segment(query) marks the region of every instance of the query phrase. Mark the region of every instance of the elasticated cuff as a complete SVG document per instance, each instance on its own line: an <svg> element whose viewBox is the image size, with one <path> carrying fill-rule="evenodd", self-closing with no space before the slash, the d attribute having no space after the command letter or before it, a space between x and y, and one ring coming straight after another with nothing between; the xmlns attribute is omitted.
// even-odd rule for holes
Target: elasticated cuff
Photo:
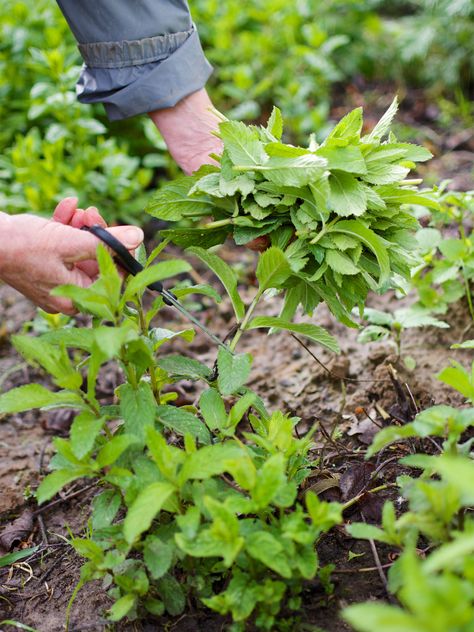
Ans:
<svg viewBox="0 0 474 632"><path fill-rule="evenodd" d="M103 103L108 117L112 120L120 120L159 109L171 107L190 94L203 88L212 72L212 68L204 55L197 32L194 27L192 30L133 41L119 42L105 42L80 45L81 52L86 62L77 85L78 100L84 103Z"/></svg>

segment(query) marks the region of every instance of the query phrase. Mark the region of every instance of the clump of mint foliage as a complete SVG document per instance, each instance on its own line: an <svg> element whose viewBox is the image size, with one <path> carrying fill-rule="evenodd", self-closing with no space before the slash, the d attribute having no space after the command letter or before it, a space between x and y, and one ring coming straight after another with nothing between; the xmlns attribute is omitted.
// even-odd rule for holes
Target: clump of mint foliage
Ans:
<svg viewBox="0 0 474 632"><path fill-rule="evenodd" d="M300 418L278 412L269 412L258 395L247 387L252 356L218 349L217 373L192 357L166 353L166 344L177 336L190 343L195 335L192 329L176 331L150 325L152 319L164 305L161 296L145 311L141 299L147 285L191 270L186 261L169 259L150 266L162 247L160 243L148 260L147 267L122 288L122 280L109 253L100 245L97 251L101 276L91 287L61 286L54 293L71 298L79 309L93 317L91 327L55 326L38 338L27 335L14 336L13 343L24 358L50 375L55 391L34 382L0 394L0 416L37 408L69 408L77 411L68 439L54 438L56 453L50 463L50 471L35 492L39 504L48 501L65 486L80 479L95 479L100 489L93 500L91 516L84 534L71 537L71 544L85 560L69 606L84 583L100 579L114 603L107 614L110 621L135 620L143 616L180 615L191 602L232 618L232 631L243 632L250 621L261 630L289 630L288 624L279 614L283 604L287 611L299 610L304 581L314 579L321 570L315 547L321 535L342 521L342 504L321 501L312 491L305 492L303 484L315 465L313 436L317 426L302 434L295 429ZM116 389L114 406L98 390L98 376L103 366L120 366L124 381ZM201 393L195 403L179 406L174 384L183 379L199 382ZM239 314L243 301L236 293L237 279L223 261L218 268ZM270 283L276 254L267 251L257 272L261 292ZM334 341L313 325L295 325L297 332L333 347ZM179 299L188 293L214 295L213 289L203 285L173 289ZM254 327L282 327L278 319L254 319ZM244 329L233 340L234 351Z"/></svg>
<svg viewBox="0 0 474 632"><path fill-rule="evenodd" d="M434 208L438 205L428 194L418 191L415 181L405 180L415 163L428 160L432 155L427 149L408 143L398 142L389 129L397 108L396 98L370 134L362 136L363 119L361 107L353 110L340 121L320 146L311 137L308 149L282 143L283 122L280 110L274 108L266 128L223 119L218 133L224 145L219 167L207 165L191 176L183 177L159 189L146 210L160 219L173 221L190 220L200 225L196 228L180 228L164 231L171 240L182 247L197 246L207 248L223 242L230 232L237 244L243 245L258 237L266 236L270 244L283 250L291 268L291 273L280 286L286 293L282 316L290 321L299 305L310 315L319 302L324 301L341 322L354 327L350 312L356 306L362 307L369 290L380 291L397 286L397 277L410 278L410 268L416 263L416 242L412 235L418 224L406 205L419 205ZM202 224L202 220L211 216L213 221Z"/></svg>

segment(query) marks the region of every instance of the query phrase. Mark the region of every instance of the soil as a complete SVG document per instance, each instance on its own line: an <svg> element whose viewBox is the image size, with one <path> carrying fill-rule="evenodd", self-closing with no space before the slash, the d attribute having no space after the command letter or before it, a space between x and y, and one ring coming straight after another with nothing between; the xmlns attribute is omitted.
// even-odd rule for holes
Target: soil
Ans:
<svg viewBox="0 0 474 632"><path fill-rule="evenodd" d="M448 365L452 357L467 366L469 352L449 350L450 344L474 336L466 328L470 320L466 304L454 304L445 317L450 329L412 329L403 334L401 358L397 358L393 344L385 342L362 344L357 341L358 332L339 325L323 306L318 308L313 321L328 329L340 341L342 352L338 357L313 345L308 350L289 334L267 335L257 330L244 337L240 351L250 351L254 358L250 385L273 410L280 408L301 418L297 428L302 433L318 421L319 429L315 436L322 465L306 483L327 499L347 500L365 489L368 473L380 467L376 485L393 482L401 471L391 452L366 465L363 452L385 418L405 423L418 411L435 403L462 404L462 398L435 378L436 371ZM81 534L86 529L91 503L98 490L87 481L73 484L40 511L29 497L47 468L53 449L53 436L66 434L71 421L70 412L56 411L52 413L30 413L0 417L0 556L7 552L2 538L17 518L25 522L24 532L10 548L39 547L26 560L0 569L0 621L6 619L28 625L41 632L63 631L67 606L80 575L81 560L66 543L70 533ZM372 599L389 599L377 565L385 568L394 560L392 550L377 546L375 555L367 543L350 538L341 526L321 538L318 549L321 565L333 564L332 589L317 580L306 584L299 616L302 629L320 629L330 632L350 630L338 616L347 604ZM111 624L104 619L110 601L100 583L94 581L81 589L71 609L70 631L137 630L218 631L226 628L227 620L197 607L180 618ZM25 364L11 345L10 337L34 318L35 310L27 300L8 286L0 286L0 392L34 381L47 383L45 376ZM251 298L253 280L242 271L254 269L254 253L226 244L220 254L241 272L241 285ZM352 512L345 513L345 519L378 522L383 501L394 492L365 495ZM204 299L204 308L198 316L219 334L232 329L231 310L227 301L214 308ZM472 136L465 135L449 153L451 163L435 162L435 170L449 176L451 164L457 165L457 186L468 181L467 168L460 170L464 154L456 157L457 151L473 154ZM179 340L167 347L167 353L185 351L212 366L216 353L200 333L186 349ZM386 310L411 303L412 297L400 301L392 294L371 297L368 305ZM101 391L112 400L114 387L120 382L120 374L112 368L101 375ZM161 317L171 329L183 323L175 313L166 309ZM193 383L182 384L182 396L194 400L198 394ZM265 303L261 312L276 315L279 307L278 298ZM196 265L198 279L213 283L212 274ZM410 371L403 361L408 355L417 363ZM0 622L0 632L10 632L15 626ZM426 445L427 452L437 449L431 444ZM298 629L296 622L287 629Z"/></svg>

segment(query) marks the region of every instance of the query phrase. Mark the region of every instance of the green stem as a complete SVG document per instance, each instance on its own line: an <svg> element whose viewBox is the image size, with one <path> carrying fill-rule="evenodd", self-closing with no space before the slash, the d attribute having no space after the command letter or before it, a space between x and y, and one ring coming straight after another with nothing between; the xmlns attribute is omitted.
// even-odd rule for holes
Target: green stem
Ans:
<svg viewBox="0 0 474 632"><path fill-rule="evenodd" d="M243 332L246 328L253 313L264 291L259 290L252 301L231 342L229 346L229 351L234 352L237 345L241 337Z"/></svg>
<svg viewBox="0 0 474 632"><path fill-rule="evenodd" d="M216 220L218 221L211 222L202 227L207 230L208 229L218 228L224 226L232 224L233 222L231 218L227 218L229 219Z"/></svg>
<svg viewBox="0 0 474 632"><path fill-rule="evenodd" d="M474 322L474 308L470 289L470 285L469 280L466 273L465 267L463 265L463 274L464 282L466 290L466 294L469 310L471 317L471 318Z"/></svg>
<svg viewBox="0 0 474 632"><path fill-rule="evenodd" d="M310 244L314 245L315 244L319 241L339 219L339 217L337 217L327 224L324 225L322 229L310 242Z"/></svg>
<svg viewBox="0 0 474 632"><path fill-rule="evenodd" d="M371 494L387 489L390 487L397 487L397 485L390 483L384 484L369 490L364 491L354 497L346 502L347 503L342 504L342 509L343 511L355 504L366 494L370 493Z"/></svg>

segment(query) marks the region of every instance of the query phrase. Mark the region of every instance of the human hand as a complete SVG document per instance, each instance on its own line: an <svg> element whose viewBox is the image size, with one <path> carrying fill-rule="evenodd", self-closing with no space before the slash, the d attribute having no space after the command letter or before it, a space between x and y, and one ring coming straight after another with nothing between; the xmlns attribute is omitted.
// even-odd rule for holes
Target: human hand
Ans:
<svg viewBox="0 0 474 632"><path fill-rule="evenodd" d="M11 216L0 214L0 279L15 288L37 305L48 312L60 312L73 315L76 311L71 301L61 297L54 297L50 295L51 290L58 285L69 284L87 287L94 282L97 272L97 265L92 269L80 265L95 259L97 247L99 240L92 234L53 220L49 220L29 215L21 215ZM129 249L135 249L143 240L143 233L141 229L133 226L122 226L108 229Z"/></svg>
<svg viewBox="0 0 474 632"><path fill-rule="evenodd" d="M211 109L213 105L205 89L202 89L189 95L177 103L174 107L153 111L148 114L159 130L173 158L186 174L191 174L204 164L216 164L214 160L208 157L210 153L221 154L223 145L221 140L211 133L218 130L219 118Z"/></svg>

